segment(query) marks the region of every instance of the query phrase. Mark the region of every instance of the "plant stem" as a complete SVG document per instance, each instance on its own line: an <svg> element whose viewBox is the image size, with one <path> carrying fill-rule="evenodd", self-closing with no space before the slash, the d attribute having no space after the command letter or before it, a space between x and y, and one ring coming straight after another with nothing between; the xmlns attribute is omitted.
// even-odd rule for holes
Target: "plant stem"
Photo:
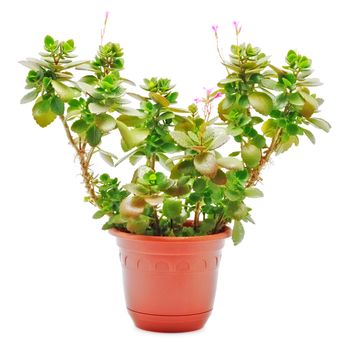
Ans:
<svg viewBox="0 0 350 350"><path fill-rule="evenodd" d="M268 161L270 160L271 156L276 149L280 141L281 134L282 130L283 129L279 128L273 138L270 145L261 159L259 164L257 167L253 169L247 182L246 187L250 187L256 185L260 178L260 174L262 170Z"/></svg>
<svg viewBox="0 0 350 350"><path fill-rule="evenodd" d="M95 192L93 181L93 176L89 169L89 165L94 151L94 147L90 149L89 153L85 152L86 143L83 143L80 148L77 145L72 136L68 125L64 117L65 116L59 116L62 122L68 139L70 144L74 148L79 159L81 170L81 174L83 178L84 183L91 202L93 205L97 206L97 196Z"/></svg>
<svg viewBox="0 0 350 350"><path fill-rule="evenodd" d="M201 207L201 203L199 202L197 202L196 205L194 219L193 227L195 231L198 229L199 225L199 219Z"/></svg>
<svg viewBox="0 0 350 350"><path fill-rule="evenodd" d="M220 59L222 64L224 65L225 64L225 60L223 59L221 51L219 47L219 40L218 35L219 34L215 33L216 44L216 48ZM228 76L230 73L227 67L225 65L225 68L227 72Z"/></svg>
<svg viewBox="0 0 350 350"><path fill-rule="evenodd" d="M153 209L154 221L157 235L160 236L161 234L160 225L157 211L155 207Z"/></svg>
<svg viewBox="0 0 350 350"><path fill-rule="evenodd" d="M147 159L147 166L148 166L154 171L155 171L155 167L156 157L154 153Z"/></svg>
<svg viewBox="0 0 350 350"><path fill-rule="evenodd" d="M169 236L173 237L175 236L174 231L173 219L170 219L170 231Z"/></svg>
<svg viewBox="0 0 350 350"><path fill-rule="evenodd" d="M223 218L224 216L223 211L218 217L214 230L213 234L214 233L217 233L221 228L223 224Z"/></svg>

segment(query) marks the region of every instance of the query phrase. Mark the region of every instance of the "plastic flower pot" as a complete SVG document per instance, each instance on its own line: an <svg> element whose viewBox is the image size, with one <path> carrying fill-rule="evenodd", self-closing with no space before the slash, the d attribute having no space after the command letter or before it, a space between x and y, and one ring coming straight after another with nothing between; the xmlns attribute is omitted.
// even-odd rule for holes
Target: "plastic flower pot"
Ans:
<svg viewBox="0 0 350 350"><path fill-rule="evenodd" d="M117 242L120 248L120 259L123 271L124 288L127 307L128 311L136 326L145 330L161 332L184 332L198 330L204 326L212 311L215 296L221 252L226 238L230 236L231 232L230 228L226 227L223 232L211 235L190 237L170 237L137 235L120 231L112 228L109 233L117 237Z"/></svg>

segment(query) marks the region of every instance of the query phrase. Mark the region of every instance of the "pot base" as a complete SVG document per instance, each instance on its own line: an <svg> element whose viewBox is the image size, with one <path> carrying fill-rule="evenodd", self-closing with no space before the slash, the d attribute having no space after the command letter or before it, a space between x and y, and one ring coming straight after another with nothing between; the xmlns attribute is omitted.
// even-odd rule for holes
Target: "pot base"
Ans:
<svg viewBox="0 0 350 350"><path fill-rule="evenodd" d="M211 310L206 312L196 314L184 315L156 315L138 312L128 309L128 311L134 322L137 327L144 330L156 332L167 332L171 333L182 332L188 332L198 330L202 328L205 324L211 313Z"/></svg>

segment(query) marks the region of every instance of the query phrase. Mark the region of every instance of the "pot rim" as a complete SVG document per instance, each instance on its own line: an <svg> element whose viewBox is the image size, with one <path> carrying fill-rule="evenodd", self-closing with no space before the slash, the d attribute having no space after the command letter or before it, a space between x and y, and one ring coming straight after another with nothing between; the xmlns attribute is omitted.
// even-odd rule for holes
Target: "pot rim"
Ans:
<svg viewBox="0 0 350 350"><path fill-rule="evenodd" d="M231 236L231 227L225 226L222 232L218 233L201 236L180 237L158 236L154 236L135 234L122 231L112 227L109 231L110 234L118 238L128 239L130 240L139 241L162 242L192 242L207 241L223 239L227 238Z"/></svg>

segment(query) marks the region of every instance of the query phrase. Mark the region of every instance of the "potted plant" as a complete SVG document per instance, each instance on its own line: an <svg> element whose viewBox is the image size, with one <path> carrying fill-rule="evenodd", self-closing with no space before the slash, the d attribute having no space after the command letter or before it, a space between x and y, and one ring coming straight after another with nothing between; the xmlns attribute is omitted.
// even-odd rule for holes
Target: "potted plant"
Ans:
<svg viewBox="0 0 350 350"><path fill-rule="evenodd" d="M323 101L308 89L319 84L317 79L311 78L311 60L293 50L287 52L285 66L278 68L259 48L238 41L241 28L234 22L237 40L231 47L230 55L226 61L217 49L226 73L216 89L207 89L205 95L186 108L176 106L178 94L170 80L165 78L144 79L143 93L135 92L133 83L121 74L124 64L122 47L116 43L101 44L93 61L75 61L74 40L60 41L46 35L40 59L28 59L20 63L29 68L25 87L30 90L22 99L22 103L33 102L32 114L37 124L44 129L58 118L79 162L87 195L86 200L98 208L93 217L107 219L102 228L117 237L123 271L126 301L129 313L138 327L149 330L171 332L197 330L204 325L213 307L221 250L227 237L232 236L234 244L240 243L244 236L243 222L253 222L250 209L245 202L246 197L262 197L262 191L256 187L261 179L261 172L272 156L286 151L299 143L299 138L305 135L311 142L315 142L310 126L329 132L330 126L325 120L314 117ZM98 154L111 166L111 175L105 173L98 176L90 170L91 160ZM103 140L116 133L120 135L122 156L106 149ZM129 160L130 182L122 185L116 177ZM78 78L73 77L72 68L81 71ZM217 26L212 27L218 43ZM228 226L233 221L232 231Z"/></svg>

